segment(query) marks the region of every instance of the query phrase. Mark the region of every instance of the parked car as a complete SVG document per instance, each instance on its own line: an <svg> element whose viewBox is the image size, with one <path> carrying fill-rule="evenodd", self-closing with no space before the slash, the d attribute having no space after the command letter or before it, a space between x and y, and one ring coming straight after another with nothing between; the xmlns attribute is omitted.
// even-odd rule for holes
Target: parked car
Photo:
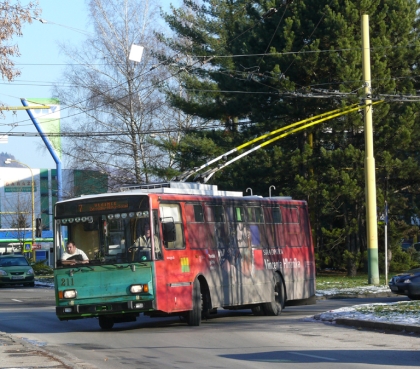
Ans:
<svg viewBox="0 0 420 369"><path fill-rule="evenodd" d="M389 282L389 286L392 292L399 295L404 295L408 296L411 300L420 300L420 267L397 275L392 277Z"/></svg>
<svg viewBox="0 0 420 369"><path fill-rule="evenodd" d="M11 254L6 254L0 255L0 286L11 285L26 285L34 287L34 270L23 255Z"/></svg>
<svg viewBox="0 0 420 369"><path fill-rule="evenodd" d="M411 242L407 242L405 241L401 243L401 248L403 251L407 251L412 245L412 243Z"/></svg>

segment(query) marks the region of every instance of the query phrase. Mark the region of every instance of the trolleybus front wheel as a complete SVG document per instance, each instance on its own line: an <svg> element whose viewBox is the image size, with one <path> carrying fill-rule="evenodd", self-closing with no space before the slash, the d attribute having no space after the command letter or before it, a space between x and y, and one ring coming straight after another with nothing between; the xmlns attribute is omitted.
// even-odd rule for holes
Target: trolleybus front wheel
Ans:
<svg viewBox="0 0 420 369"><path fill-rule="evenodd" d="M193 282L192 301L193 303L192 310L187 313L187 321L188 325L193 326L198 326L201 324L202 310L202 299L201 292L200 283L198 279L195 279L194 284Z"/></svg>
<svg viewBox="0 0 420 369"><path fill-rule="evenodd" d="M113 328L114 322L113 318L112 318L105 316L100 316L99 319L99 325L102 329L107 330L109 330Z"/></svg>

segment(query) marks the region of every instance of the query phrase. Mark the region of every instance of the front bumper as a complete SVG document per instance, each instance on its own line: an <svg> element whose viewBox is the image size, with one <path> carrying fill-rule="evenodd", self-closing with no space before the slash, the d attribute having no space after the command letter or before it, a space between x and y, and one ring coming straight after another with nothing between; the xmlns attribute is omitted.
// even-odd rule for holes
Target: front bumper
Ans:
<svg viewBox="0 0 420 369"><path fill-rule="evenodd" d="M416 283L399 283L397 284L389 284L389 286L392 292L396 294L410 296L420 296L420 284Z"/></svg>
<svg viewBox="0 0 420 369"><path fill-rule="evenodd" d="M56 315L61 320L79 319L91 317L97 317L103 315L110 315L141 313L147 311L153 310L153 300L145 301L135 301L131 301L115 303L94 304L84 305L72 305L56 307Z"/></svg>
<svg viewBox="0 0 420 369"><path fill-rule="evenodd" d="M34 283L34 277L33 275L30 275L26 276L22 276L22 278L13 278L13 276L1 276L0 279L0 286L3 285L13 285L30 284Z"/></svg>

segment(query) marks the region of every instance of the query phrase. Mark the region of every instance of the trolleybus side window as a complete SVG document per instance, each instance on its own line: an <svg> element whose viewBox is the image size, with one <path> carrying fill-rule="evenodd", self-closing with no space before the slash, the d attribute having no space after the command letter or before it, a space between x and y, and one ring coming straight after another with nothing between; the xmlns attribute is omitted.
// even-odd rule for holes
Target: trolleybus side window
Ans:
<svg viewBox="0 0 420 369"><path fill-rule="evenodd" d="M205 209L206 219L209 224L209 228L212 233L213 244L212 247L220 249L223 249L228 242L228 236L225 221L225 216L223 206L219 205L206 205Z"/></svg>
<svg viewBox="0 0 420 369"><path fill-rule="evenodd" d="M173 222L175 227L175 232L176 238L174 241L168 242L164 240L164 244L165 248L170 249L184 249L185 247L183 226L182 225L181 210L179 204L167 203L169 204L160 204L160 215L162 223L169 222Z"/></svg>
<svg viewBox="0 0 420 369"><path fill-rule="evenodd" d="M277 207L271 208L272 210L272 223L276 224L280 224L282 223L282 219L280 209Z"/></svg>
<svg viewBox="0 0 420 369"><path fill-rule="evenodd" d="M188 233L186 237L187 239L187 243L191 249L207 249L213 247L213 241L214 233L213 229L212 224L204 221L203 205L199 204L185 203L185 210L187 225Z"/></svg>
<svg viewBox="0 0 420 369"><path fill-rule="evenodd" d="M295 206L281 206L281 212L283 217L284 225L284 229L285 241L287 246L296 247L302 246L302 234L300 224L299 209Z"/></svg>
<svg viewBox="0 0 420 369"><path fill-rule="evenodd" d="M279 207L276 206L272 207L265 207L264 210L265 223L266 225L265 229L266 245L268 247L280 247L285 246L284 236L283 232L282 215Z"/></svg>
<svg viewBox="0 0 420 369"><path fill-rule="evenodd" d="M247 231L245 221L245 215L244 210L242 206L227 206L226 210L228 217L229 239L228 243L230 249L235 249L239 247L246 247L247 243Z"/></svg>
<svg viewBox="0 0 420 369"><path fill-rule="evenodd" d="M262 208L257 206L254 206L246 208L247 212L248 227L247 231L248 233L247 238L250 240L246 240L254 247L259 247L267 245L267 240L266 242L264 219Z"/></svg>
<svg viewBox="0 0 420 369"><path fill-rule="evenodd" d="M235 221L238 222L245 222L245 215L244 208L242 207L236 207L234 208L235 216Z"/></svg>

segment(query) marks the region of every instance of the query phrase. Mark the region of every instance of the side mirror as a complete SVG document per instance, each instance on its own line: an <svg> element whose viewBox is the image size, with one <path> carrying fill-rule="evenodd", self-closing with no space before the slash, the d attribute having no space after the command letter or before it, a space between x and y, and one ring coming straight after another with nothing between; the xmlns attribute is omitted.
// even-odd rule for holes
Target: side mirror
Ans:
<svg viewBox="0 0 420 369"><path fill-rule="evenodd" d="M172 220L171 222L166 222L162 223L163 240L165 243L172 242L176 240L176 233L175 224Z"/></svg>

